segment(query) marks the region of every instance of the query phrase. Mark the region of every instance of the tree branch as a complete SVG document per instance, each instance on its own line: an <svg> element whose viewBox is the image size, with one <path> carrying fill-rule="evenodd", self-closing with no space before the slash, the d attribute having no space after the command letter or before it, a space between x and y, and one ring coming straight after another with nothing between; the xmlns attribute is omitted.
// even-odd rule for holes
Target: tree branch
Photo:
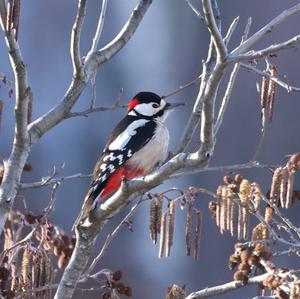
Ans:
<svg viewBox="0 0 300 299"><path fill-rule="evenodd" d="M222 61L224 61L227 55L227 49L224 42L220 32L217 26L212 7L211 2L211 0L202 0L203 9L204 15L205 20L212 38L215 46L216 48L218 58Z"/></svg>
<svg viewBox="0 0 300 299"><path fill-rule="evenodd" d="M284 42L278 44L272 45L264 49L259 50L255 51L251 51L244 54L236 55L238 56L232 55L230 53L229 57L228 62L238 62L247 60L251 60L267 56L268 55L278 52L285 49L289 49L294 47L296 43L300 42L300 35L298 35Z"/></svg>
<svg viewBox="0 0 300 299"><path fill-rule="evenodd" d="M240 65L238 62L237 64L235 64L229 79L225 93L221 105L216 122L214 126L214 134L217 135L219 129L223 121L224 116L231 96L232 91L237 75ZM244 41L248 36L250 29L252 21L252 18L248 18L248 20L245 28L244 33L241 39L241 45Z"/></svg>
<svg viewBox="0 0 300 299"><path fill-rule="evenodd" d="M298 87L292 86L287 83L283 82L282 80L277 77L272 75L268 72L259 70L255 66L248 64L240 63L241 67L249 71L251 71L261 76L266 77L267 77L273 81L278 85L285 89L286 89L287 92L295 91L296 92L300 92L300 87Z"/></svg>
<svg viewBox="0 0 300 299"><path fill-rule="evenodd" d="M247 284L244 285L242 282L238 281L234 281L220 285L208 288L189 294L185 299L199 299L206 298L226 293L249 285L260 284L264 279L270 275L269 273L266 273L261 275L253 277L248 280Z"/></svg>
<svg viewBox="0 0 300 299"><path fill-rule="evenodd" d="M86 0L79 0L78 5L78 9L75 22L72 29L71 40L70 51L71 49L71 55L73 67L73 71L74 77L78 77L79 78L83 76L82 71L81 57L80 50L80 40L81 32L86 12Z"/></svg>
<svg viewBox="0 0 300 299"><path fill-rule="evenodd" d="M276 17L273 19L258 31L249 38L242 44L235 49L230 53L230 56L236 56L246 52L247 51L257 42L261 39L267 34L269 33L277 26L289 17L299 12L300 10L300 4L297 4L292 7L288 9L285 10Z"/></svg>
<svg viewBox="0 0 300 299"><path fill-rule="evenodd" d="M99 40L103 30L104 22L106 14L107 2L107 0L103 0L102 3L101 13L99 18L97 27L95 35L93 39L92 47L91 48L90 52L93 53L96 51L98 46Z"/></svg>
<svg viewBox="0 0 300 299"><path fill-rule="evenodd" d="M8 49L10 61L14 73L15 81L16 98L15 111L15 133L12 150L9 158L5 165L4 164L5 170L0 190L0 235L2 231L11 205L16 195L19 181L29 152L29 137L27 131L28 98L30 91L30 89L27 84L27 73L25 64L18 44L15 37L15 30L11 29L7 30L3 18L6 14L5 2L1 1L0 2L1 26L4 31L6 44Z"/></svg>
<svg viewBox="0 0 300 299"><path fill-rule="evenodd" d="M96 52L95 55L90 54L86 57L86 61L89 61L91 59L95 59L97 64L99 65L103 63L112 58L115 54L119 52L129 40L136 30L141 21L152 2L152 0L141 0L137 7L133 11L130 17L117 36L109 43L104 47Z"/></svg>
<svg viewBox="0 0 300 299"><path fill-rule="evenodd" d="M137 28L153 0L141 0L120 33L111 43L95 54L89 55L84 62L83 71L83 77L74 77L66 93L60 102L48 112L30 124L28 128L28 134L26 129L27 125L27 82L25 64L23 63L21 53L17 43L12 35L8 32L5 34L14 70L16 74L16 86L17 96L16 113L17 129L13 149L10 157L6 165L5 172L0 191L0 233L2 232L8 213L9 209L12 204L16 194L22 171L30 151L32 145L36 143L45 133L65 119L78 99L92 75L95 73L100 64L104 63L119 51L129 40ZM1 18L5 14L3 2L0 0L0 12ZM78 58L78 51L74 48L73 56ZM22 144L17 144L22 138ZM2 28L6 25L1 22ZM79 13L83 11L79 10Z"/></svg>

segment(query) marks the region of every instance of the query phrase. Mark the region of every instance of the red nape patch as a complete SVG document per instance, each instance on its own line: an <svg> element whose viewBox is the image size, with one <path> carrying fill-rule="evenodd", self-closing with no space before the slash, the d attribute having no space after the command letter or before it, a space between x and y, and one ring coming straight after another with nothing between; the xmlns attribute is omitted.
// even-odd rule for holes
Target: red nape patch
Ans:
<svg viewBox="0 0 300 299"><path fill-rule="evenodd" d="M132 110L133 109L139 104L140 104L140 100L136 98L134 98L129 102L128 107L128 111Z"/></svg>
<svg viewBox="0 0 300 299"><path fill-rule="evenodd" d="M117 169L108 179L106 184L100 195L100 199L104 198L104 197L113 192L117 190L121 185L123 176L128 180L138 176L144 175L144 171L141 169L136 169L132 170L121 167L122 168Z"/></svg>

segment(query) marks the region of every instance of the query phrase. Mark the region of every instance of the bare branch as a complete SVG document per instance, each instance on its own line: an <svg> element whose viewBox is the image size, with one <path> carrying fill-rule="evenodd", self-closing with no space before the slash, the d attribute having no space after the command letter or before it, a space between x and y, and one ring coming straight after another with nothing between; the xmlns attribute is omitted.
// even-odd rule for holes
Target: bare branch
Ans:
<svg viewBox="0 0 300 299"><path fill-rule="evenodd" d="M88 55L85 60L88 61L91 59L95 59L98 65L102 64L113 57L117 53L120 51L129 40L136 30L141 21L152 2L152 0L141 0L137 7L133 11L130 17L122 29L119 33L111 42L101 49L96 52L95 55Z"/></svg>
<svg viewBox="0 0 300 299"><path fill-rule="evenodd" d="M81 116L87 117L89 114L97 112L103 112L117 110L115 109L121 108L123 109L127 107L126 105L116 104L113 105L109 107L98 107L90 108L86 110L79 112L69 112L67 116L64 118L70 118L74 117Z"/></svg>
<svg viewBox="0 0 300 299"><path fill-rule="evenodd" d="M89 267L85 272L83 275L83 277L88 276L93 270L98 262L99 262L106 252L110 244L115 237L118 233L122 227L130 218L134 213L143 200L141 199L133 206L132 207L129 212L117 226L110 234L108 234L99 254L95 257L93 261Z"/></svg>
<svg viewBox="0 0 300 299"><path fill-rule="evenodd" d="M285 89L286 89L287 92L295 91L296 92L300 92L300 87L298 87L292 86L287 83L283 82L282 80L275 76L272 76L269 72L258 70L255 66L248 64L240 63L241 67L248 70L253 72L261 76L266 77L267 77L272 80L278 85Z"/></svg>
<svg viewBox="0 0 300 299"><path fill-rule="evenodd" d="M259 50L255 51L251 51L244 54L242 54L235 56L230 54L228 62L238 62L247 60L251 60L267 56L269 55L280 51L286 49L294 48L296 44L300 41L300 35L298 35L284 42L278 44L272 45L264 49Z"/></svg>
<svg viewBox="0 0 300 299"><path fill-rule="evenodd" d="M222 102L217 119L217 120L214 127L214 134L216 135L223 121L224 116L230 99L233 88L237 75L240 66L239 64L235 64L235 65L229 79L225 93ZM245 28L241 41L242 44L247 37L249 33L252 20L253 19L249 18Z"/></svg>
<svg viewBox="0 0 300 299"><path fill-rule="evenodd" d="M71 37L71 46L70 44L71 55L73 67L73 73L75 77L81 77L83 76L82 71L81 59L80 48L80 40L81 32L86 12L86 0L79 0L78 5L78 9L74 25L73 25Z"/></svg>
<svg viewBox="0 0 300 299"><path fill-rule="evenodd" d="M213 12L211 2L211 0L202 0L203 9L204 13L205 20L207 24L212 37L215 45L218 57L221 61L224 61L227 55L227 49L224 42L220 32L217 26L215 18Z"/></svg>
<svg viewBox="0 0 300 299"><path fill-rule="evenodd" d="M107 0L103 0L102 3L101 13L99 18L97 27L95 35L93 39L93 43L90 52L91 50L91 54L92 53L96 52L98 46L99 40L103 30L104 22L106 14L107 2Z"/></svg>
<svg viewBox="0 0 300 299"><path fill-rule="evenodd" d="M254 168L261 169L266 169L275 168L278 166L274 165L269 165L261 164L255 161L250 161L246 163L233 165L223 166L207 167L199 169L195 169L190 171L186 171L178 172L170 176L172 178L178 178L184 176L192 175L200 173L209 172L228 172L246 169L250 169Z"/></svg>
<svg viewBox="0 0 300 299"><path fill-rule="evenodd" d="M249 285L258 284L262 282L269 274L270 273L266 273L261 275L249 278L248 282L244 285L241 281L234 281L213 287L207 288L190 294L184 299L199 299L206 298L229 292L238 289L242 287L245 287Z"/></svg>
<svg viewBox="0 0 300 299"><path fill-rule="evenodd" d="M30 92L30 89L27 84L27 73L25 64L18 44L15 37L15 30L5 30L6 26L2 18L6 13L5 8L5 2L0 1L1 17L1 24L5 31L5 38L9 53L11 65L14 72L16 96L15 113L15 133L13 147L12 151L8 160L5 164L5 171L0 191L0 233L2 232L8 213L11 204L16 196L18 185L29 151L29 137L27 132L28 104L28 96Z"/></svg>
<svg viewBox="0 0 300 299"><path fill-rule="evenodd" d="M171 92L167 94L162 96L161 98L167 98L172 96L183 91L183 90L192 86L200 82L202 77L202 75L198 76L197 78L190 82L185 85L181 86L177 89L176 90Z"/></svg>
<svg viewBox="0 0 300 299"><path fill-rule="evenodd" d="M29 183L21 183L19 186L20 189L32 189L39 188L56 184L57 183L61 183L64 181L73 179L84 178L89 178L93 175L92 174L88 174L84 175L84 174L79 173L73 175L61 177L61 178L46 180L45 179L37 182Z"/></svg>
<svg viewBox="0 0 300 299"><path fill-rule="evenodd" d="M231 38L231 37L235 30L239 22L239 16L235 18L232 22L229 28L225 37L224 38L224 44L227 46Z"/></svg>
<svg viewBox="0 0 300 299"><path fill-rule="evenodd" d="M190 0L186 0L186 2L188 5L196 15L199 19L204 20L204 19L199 10L192 4Z"/></svg>
<svg viewBox="0 0 300 299"><path fill-rule="evenodd" d="M241 54L246 52L247 51L257 42L274 29L278 25L289 17L299 12L300 10L300 4L296 4L296 5L290 8L285 10L276 17L273 19L262 28L245 41L245 42L232 51L229 55L233 57Z"/></svg>
<svg viewBox="0 0 300 299"><path fill-rule="evenodd" d="M113 57L116 53L122 49L132 36L139 25L147 10L151 4L153 0L141 0L131 15L128 21L114 40L96 53L88 55L85 60L84 67L84 71L85 77L80 79L74 78L71 83L69 88L60 103L51 110L29 125L29 133L31 137L31 143L33 144L46 133L46 132L59 123L67 116L78 99L91 77L99 66L99 65L104 63Z"/></svg>
<svg viewBox="0 0 300 299"><path fill-rule="evenodd" d="M4 31L6 30L6 26L7 12L5 2L5 0L0 0L0 11L1 23L0 21L3 32Z"/></svg>

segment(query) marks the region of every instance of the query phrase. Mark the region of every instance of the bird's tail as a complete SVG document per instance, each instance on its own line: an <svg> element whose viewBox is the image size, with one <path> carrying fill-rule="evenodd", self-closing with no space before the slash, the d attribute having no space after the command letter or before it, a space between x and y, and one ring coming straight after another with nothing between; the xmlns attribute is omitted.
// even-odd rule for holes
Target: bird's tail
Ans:
<svg viewBox="0 0 300 299"><path fill-rule="evenodd" d="M72 230L76 230L74 229L85 222L84 221L89 217L89 214L91 210L93 207L95 200L94 196L88 193L86 196L82 207L80 213L77 218L73 225Z"/></svg>

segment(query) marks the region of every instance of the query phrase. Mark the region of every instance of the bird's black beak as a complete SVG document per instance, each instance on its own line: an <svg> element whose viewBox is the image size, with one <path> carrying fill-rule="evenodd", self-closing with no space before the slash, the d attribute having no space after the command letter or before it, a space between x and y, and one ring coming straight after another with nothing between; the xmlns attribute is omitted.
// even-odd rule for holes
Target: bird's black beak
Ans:
<svg viewBox="0 0 300 299"><path fill-rule="evenodd" d="M166 110L170 110L176 108L180 106L184 106L186 104L184 103L167 103L165 107Z"/></svg>

